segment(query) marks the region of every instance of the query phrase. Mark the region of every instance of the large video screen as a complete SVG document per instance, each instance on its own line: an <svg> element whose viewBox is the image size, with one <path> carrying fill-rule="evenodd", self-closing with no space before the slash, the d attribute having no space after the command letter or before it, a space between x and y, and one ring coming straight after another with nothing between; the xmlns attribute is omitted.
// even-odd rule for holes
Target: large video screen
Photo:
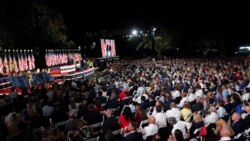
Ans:
<svg viewBox="0 0 250 141"><path fill-rule="evenodd" d="M104 58L111 57L115 57L116 55L115 40L111 39L101 39L101 45L102 57Z"/></svg>

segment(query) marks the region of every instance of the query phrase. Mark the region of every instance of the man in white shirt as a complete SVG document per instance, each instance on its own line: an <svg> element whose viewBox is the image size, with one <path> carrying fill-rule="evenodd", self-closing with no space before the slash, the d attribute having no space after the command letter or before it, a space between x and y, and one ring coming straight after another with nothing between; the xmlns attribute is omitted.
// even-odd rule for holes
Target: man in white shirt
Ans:
<svg viewBox="0 0 250 141"><path fill-rule="evenodd" d="M203 97L203 90L202 90L200 85L197 85L196 88L195 97Z"/></svg>
<svg viewBox="0 0 250 141"><path fill-rule="evenodd" d="M155 122L156 121L154 116L150 116L148 120L149 121L149 125L143 128L142 131L141 131L143 135L143 139L146 140L147 137L150 136L151 136L157 133L159 128Z"/></svg>
<svg viewBox="0 0 250 141"><path fill-rule="evenodd" d="M187 101L191 102L195 101L195 95L193 94L193 90L194 89L190 88L188 89L188 93L186 97L187 99Z"/></svg>
<svg viewBox="0 0 250 141"><path fill-rule="evenodd" d="M250 97L250 89L249 88L245 88L245 89L242 96L242 101L248 101Z"/></svg>
<svg viewBox="0 0 250 141"><path fill-rule="evenodd" d="M189 133L191 127L191 123L183 121L175 121L177 120L173 117L170 117L168 120L169 124L173 125L173 128L171 132L172 132L172 135L174 135L175 130L179 129L181 132L182 130L183 136L186 140L188 138L190 134L189 135L190 131Z"/></svg>
<svg viewBox="0 0 250 141"><path fill-rule="evenodd" d="M165 113L163 113L161 108L162 107L158 106L156 108L156 115L154 115L155 119L156 119L156 123L159 127L160 128L166 127L167 125L166 121L166 117Z"/></svg>
<svg viewBox="0 0 250 141"><path fill-rule="evenodd" d="M172 92L171 93L173 99L178 98L176 97L180 97L180 91L175 88L176 89Z"/></svg>
<svg viewBox="0 0 250 141"><path fill-rule="evenodd" d="M173 117L175 117L176 120L179 121L181 116L181 114L180 110L179 110L174 102L173 101L170 105L170 107L171 109L166 112L166 118Z"/></svg>
<svg viewBox="0 0 250 141"><path fill-rule="evenodd" d="M214 106L210 106L209 110L207 110L211 113L210 114L206 116L204 120L205 124L214 123L216 123L217 119L218 121L218 116L216 112L216 107Z"/></svg>

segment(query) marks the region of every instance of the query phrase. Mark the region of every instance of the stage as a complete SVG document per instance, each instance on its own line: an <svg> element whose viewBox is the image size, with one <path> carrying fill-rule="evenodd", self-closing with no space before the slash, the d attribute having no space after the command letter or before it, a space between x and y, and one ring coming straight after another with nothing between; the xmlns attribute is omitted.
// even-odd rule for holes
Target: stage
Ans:
<svg viewBox="0 0 250 141"><path fill-rule="evenodd" d="M32 79L33 84L37 85L38 87L39 88L46 83L47 87L51 87L54 83L62 84L67 80L72 80L76 79L89 77L93 75L94 73L98 68L96 67L88 68L84 69L77 65L63 65L65 66L51 68L49 73L42 72L40 73L31 73L33 81ZM11 76L0 78L0 95L7 95L11 92L11 88L13 88L14 87L16 91L20 94L21 94L21 88L24 88L28 90L26 91L30 91L30 89L27 78L23 75L24 76Z"/></svg>

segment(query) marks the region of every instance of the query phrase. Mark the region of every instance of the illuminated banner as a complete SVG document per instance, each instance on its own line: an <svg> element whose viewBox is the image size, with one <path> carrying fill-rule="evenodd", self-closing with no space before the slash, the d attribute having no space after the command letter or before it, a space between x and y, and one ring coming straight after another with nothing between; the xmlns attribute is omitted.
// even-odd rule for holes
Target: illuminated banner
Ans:
<svg viewBox="0 0 250 141"><path fill-rule="evenodd" d="M101 46L102 56L103 58L110 57L114 57L116 56L115 41L111 39L101 39Z"/></svg>

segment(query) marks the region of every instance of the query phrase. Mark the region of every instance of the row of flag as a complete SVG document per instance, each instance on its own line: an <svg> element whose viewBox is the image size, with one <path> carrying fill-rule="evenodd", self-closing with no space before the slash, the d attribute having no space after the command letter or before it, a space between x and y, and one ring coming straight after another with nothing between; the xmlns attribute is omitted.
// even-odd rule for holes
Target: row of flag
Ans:
<svg viewBox="0 0 250 141"><path fill-rule="evenodd" d="M60 65L66 64L69 63L70 60L73 60L74 62L81 61L82 59L80 51L76 50L46 50L45 61L46 59L46 65L49 67Z"/></svg>
<svg viewBox="0 0 250 141"><path fill-rule="evenodd" d="M4 56L3 60L0 56L0 73L6 73L15 72L26 71L35 69L35 60L33 55L33 51L31 50L12 50L14 51L9 50L7 53L6 50Z"/></svg>

